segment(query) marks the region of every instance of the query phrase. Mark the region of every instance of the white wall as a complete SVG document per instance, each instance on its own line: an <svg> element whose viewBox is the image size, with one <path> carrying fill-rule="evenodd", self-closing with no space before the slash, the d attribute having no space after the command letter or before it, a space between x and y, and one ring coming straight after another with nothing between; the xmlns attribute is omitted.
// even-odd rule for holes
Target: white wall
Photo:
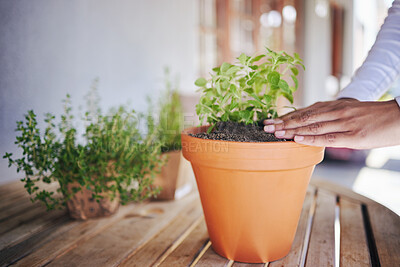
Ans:
<svg viewBox="0 0 400 267"><path fill-rule="evenodd" d="M313 1L305 0L305 45L304 43L305 50L304 63L307 69L304 73L304 95L303 104L307 106L319 101L325 101L333 99L332 90L327 90L327 80L331 73L331 63L332 39L330 10L328 8L326 17L321 17L316 14L315 9L315 5L318 1ZM343 81L348 80L351 76L353 72L353 47L354 21L353 0L337 0L345 9L344 31L343 42L343 74L344 76ZM334 90L339 89L334 86ZM329 0L324 1L329 3Z"/></svg>
<svg viewBox="0 0 400 267"><path fill-rule="evenodd" d="M325 87L326 77L331 73L331 26L330 24L329 9L326 17L319 17L315 12L315 5L316 1L309 1L305 0L305 24L304 65L306 66L306 70L304 73L304 94L303 104L306 106L318 101L322 101L327 99L327 95L325 91Z"/></svg>
<svg viewBox="0 0 400 267"><path fill-rule="evenodd" d="M115 1L99 0L11 0L0 0L0 156L7 152L15 152L16 148L14 144L16 120L21 120L28 109L34 109L37 114L42 115L46 112L61 113L61 101L69 92L76 106L84 104L83 97L96 77L100 78L99 89L103 109L130 101L134 108L142 111L146 109L145 95L150 94L156 96L159 90L163 88L163 68L168 65L173 73L179 73L181 89L186 93L194 91L193 82L196 78L197 64L197 12L195 0L119 0ZM0 183L19 178L22 174L17 175L14 168L8 169L6 160L0 158Z"/></svg>

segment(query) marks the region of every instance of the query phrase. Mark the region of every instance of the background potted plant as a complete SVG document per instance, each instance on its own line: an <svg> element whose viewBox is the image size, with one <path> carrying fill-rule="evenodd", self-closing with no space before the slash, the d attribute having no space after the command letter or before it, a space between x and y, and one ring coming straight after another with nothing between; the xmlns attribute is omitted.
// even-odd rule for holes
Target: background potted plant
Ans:
<svg viewBox="0 0 400 267"><path fill-rule="evenodd" d="M149 197L157 193L157 189L151 186L155 175L162 165L160 145L155 142L156 132L150 129L145 136L140 129L139 121L147 117L122 107L103 115L92 100L90 111L86 112L82 120L84 132L81 136L77 134L79 127L72 113L70 98L68 94L64 104L64 113L61 117L61 121L56 127L54 114L46 114L45 120L47 126L42 133L34 112L30 110L23 121L16 122L18 135L15 142L23 152L21 157L17 158L10 153L6 153L4 157L9 160L9 166L15 165L18 172L22 172L26 175L21 181L25 183L25 188L32 196L31 200L44 202L48 210L63 207L67 204L71 217L81 219L110 215L116 211L120 203L124 204L132 200L141 200ZM40 188L39 184L49 184L56 182L60 185L56 190L52 190Z"/></svg>
<svg viewBox="0 0 400 267"><path fill-rule="evenodd" d="M293 93L297 88L298 66L304 67L298 55L291 56L284 52L275 52L268 49L265 54L250 57L243 54L238 57L239 62L235 64L223 63L220 67L214 68L210 79L198 78L195 83L200 89L202 95L196 109L201 121L207 121L210 125L186 129L182 134L182 146L183 154L191 163L195 174L212 246L217 253L231 260L254 263L273 261L283 257L289 252L295 233L309 180L315 165L322 160L324 148L299 145L292 141L280 142L274 136L263 131L261 120L277 117L277 100L280 95L293 102Z"/></svg>
<svg viewBox="0 0 400 267"><path fill-rule="evenodd" d="M181 138L180 134L183 129L184 125L183 109L178 90L178 82L172 83L170 76L169 69L165 68L165 90L161 95L158 102L158 121L156 127L157 135L157 139L160 143L162 152L165 157L166 161L159 174L155 177L154 185L159 187L160 191L156 198L159 200L172 200L181 197L190 191L192 187L191 179L191 170L189 162L183 158L181 150ZM152 106L150 101L150 107Z"/></svg>

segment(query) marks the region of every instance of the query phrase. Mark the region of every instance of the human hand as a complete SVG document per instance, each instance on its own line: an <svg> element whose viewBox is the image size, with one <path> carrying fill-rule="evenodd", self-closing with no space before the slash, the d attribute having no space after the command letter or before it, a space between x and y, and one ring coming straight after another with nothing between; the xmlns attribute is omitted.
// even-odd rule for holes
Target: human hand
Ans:
<svg viewBox="0 0 400 267"><path fill-rule="evenodd" d="M324 102L318 102L308 107L287 114L277 119L264 121L264 130L270 133L274 133L277 138L293 139L297 143L316 146L337 147L344 147L358 149L368 149L372 148L396 145L400 145L400 109L395 100L383 102L361 102L355 99L339 99L339 100Z"/></svg>

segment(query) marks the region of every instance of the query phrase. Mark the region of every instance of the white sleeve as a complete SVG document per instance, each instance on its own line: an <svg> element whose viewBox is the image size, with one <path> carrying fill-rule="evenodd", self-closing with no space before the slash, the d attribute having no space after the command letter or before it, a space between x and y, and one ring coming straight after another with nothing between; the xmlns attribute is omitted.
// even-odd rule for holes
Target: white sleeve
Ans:
<svg viewBox="0 0 400 267"><path fill-rule="evenodd" d="M382 96L391 84L400 74L400 0L395 0L392 5L392 7L388 10L388 14L378 34L375 42L368 54L367 58L362 65L356 72L352 79L351 83L338 94L338 98L355 98L362 101L369 100L377 100Z"/></svg>

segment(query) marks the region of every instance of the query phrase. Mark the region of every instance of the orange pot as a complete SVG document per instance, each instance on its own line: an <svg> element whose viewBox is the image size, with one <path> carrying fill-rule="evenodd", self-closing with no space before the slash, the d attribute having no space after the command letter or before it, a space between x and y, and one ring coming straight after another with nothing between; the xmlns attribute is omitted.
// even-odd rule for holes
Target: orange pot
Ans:
<svg viewBox="0 0 400 267"><path fill-rule="evenodd" d="M252 263L262 263L277 260L287 255L290 250L294 237L310 177L316 164L322 161L324 148L301 145L294 142L279 142L257 143L208 140L194 137L187 135L206 131L207 126L186 129L182 134L182 149L184 157L191 162L198 186L208 231L213 248L218 254L231 260Z"/></svg>

